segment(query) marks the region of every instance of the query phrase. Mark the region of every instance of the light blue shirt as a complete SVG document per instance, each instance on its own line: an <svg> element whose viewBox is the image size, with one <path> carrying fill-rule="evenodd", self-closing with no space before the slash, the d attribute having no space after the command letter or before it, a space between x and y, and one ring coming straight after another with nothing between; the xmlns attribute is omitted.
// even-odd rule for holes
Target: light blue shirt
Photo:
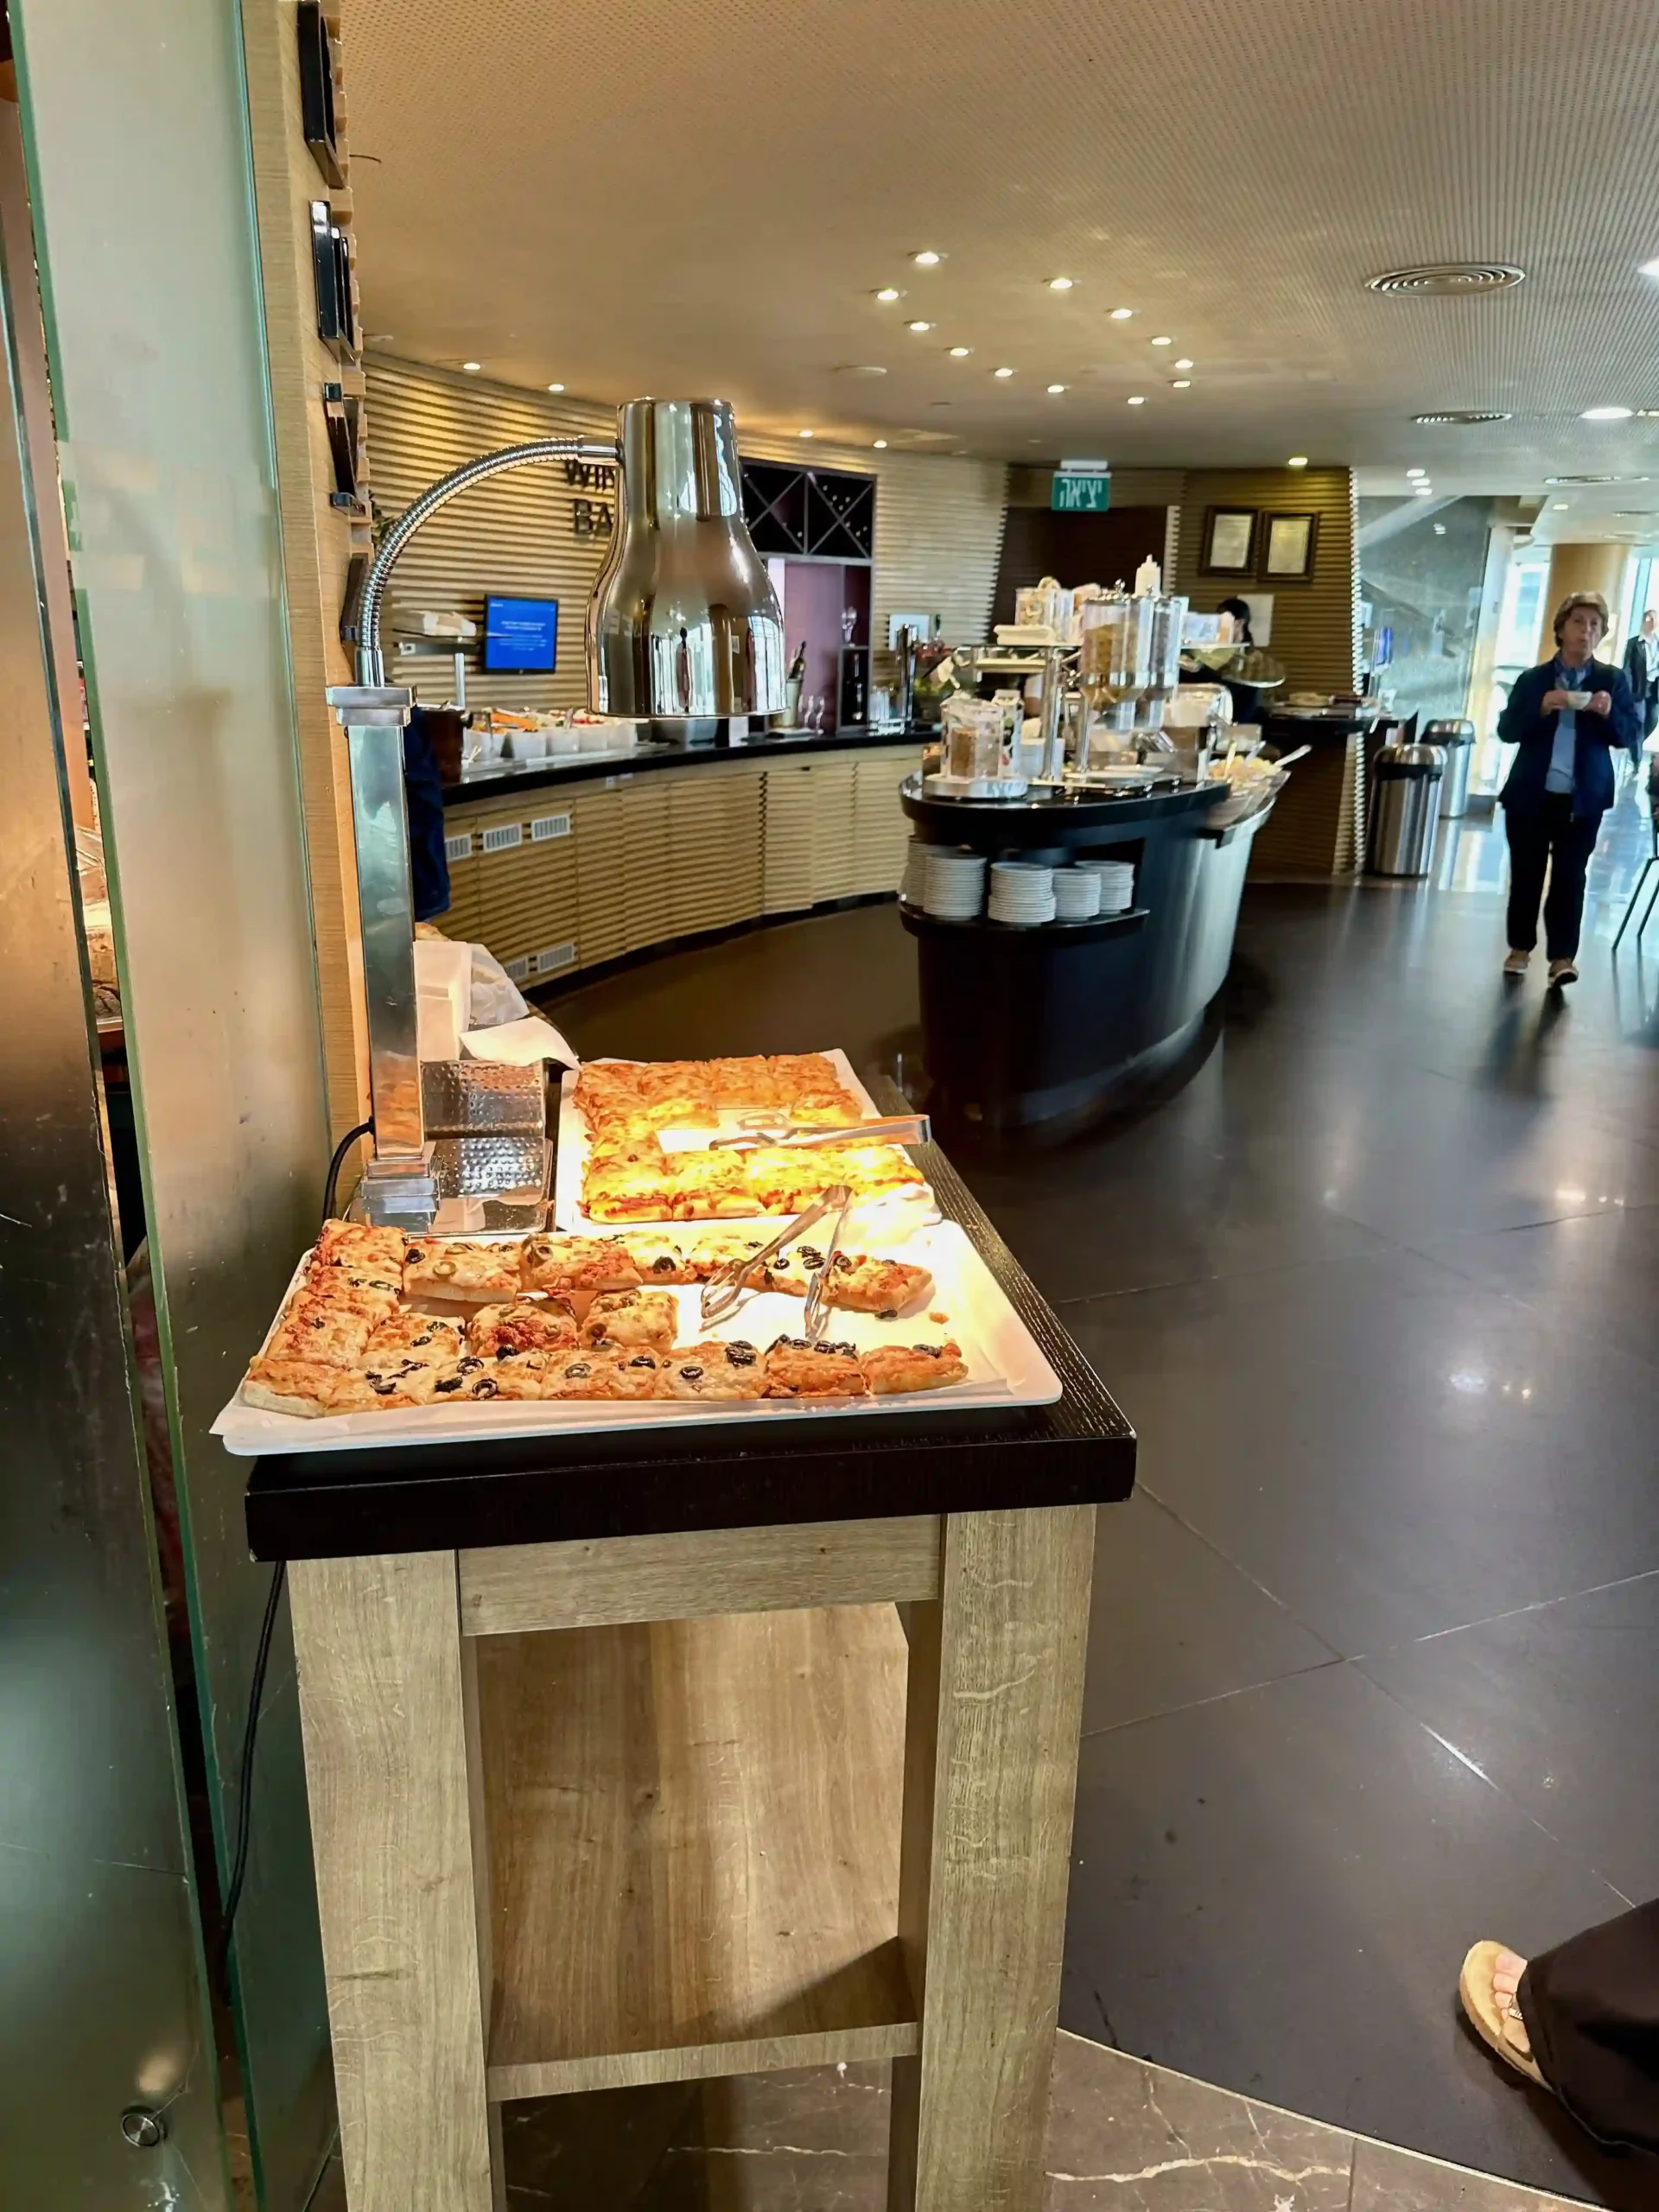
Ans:
<svg viewBox="0 0 1659 2212"><path fill-rule="evenodd" d="M1573 790L1576 760L1576 709L1560 709L1545 786L1547 792L1569 793ZM1552 688L1571 690L1583 688L1588 668L1567 671L1558 659L1554 668Z"/></svg>

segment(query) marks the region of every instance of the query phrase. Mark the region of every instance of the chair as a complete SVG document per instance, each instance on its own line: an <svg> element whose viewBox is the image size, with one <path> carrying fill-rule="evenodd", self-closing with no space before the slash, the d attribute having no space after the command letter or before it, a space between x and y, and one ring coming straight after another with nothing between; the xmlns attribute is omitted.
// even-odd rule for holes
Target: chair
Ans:
<svg viewBox="0 0 1659 2212"><path fill-rule="evenodd" d="M1645 888L1649 873L1659 867L1659 774L1649 778L1649 849L1611 946L1615 955ZM1642 937L1659 898L1659 882L1656 883L1637 930L1638 949Z"/></svg>

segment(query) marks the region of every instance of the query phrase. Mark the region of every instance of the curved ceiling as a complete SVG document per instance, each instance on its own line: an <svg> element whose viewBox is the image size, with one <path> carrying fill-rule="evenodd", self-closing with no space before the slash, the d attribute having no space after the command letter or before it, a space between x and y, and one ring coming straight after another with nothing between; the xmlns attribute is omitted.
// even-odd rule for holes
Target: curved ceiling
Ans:
<svg viewBox="0 0 1659 2212"><path fill-rule="evenodd" d="M1659 42L1650 0L1178 0L1160 7L995 0L347 0L344 54L366 330L387 351L449 366L476 359L494 378L613 400L645 390L719 391L765 428L1020 460L1102 452L1119 464L1275 464L1294 453L1366 469L1365 489L1403 489L1405 467L1428 466L1437 491L1536 492L1551 472L1659 473L1659 422L1583 423L1586 406L1659 407L1659 283L1637 271L1659 249ZM1485 297L1380 297L1364 283L1382 269L1460 259L1519 264L1526 283ZM1503 410L1511 420L1478 427L1418 429L1413 415L1454 408Z"/></svg>

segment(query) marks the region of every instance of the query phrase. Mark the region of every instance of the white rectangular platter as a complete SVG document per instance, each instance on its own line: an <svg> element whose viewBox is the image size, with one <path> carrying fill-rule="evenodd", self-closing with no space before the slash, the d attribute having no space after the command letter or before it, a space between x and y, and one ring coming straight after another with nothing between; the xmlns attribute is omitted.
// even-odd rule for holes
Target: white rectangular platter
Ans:
<svg viewBox="0 0 1659 2212"><path fill-rule="evenodd" d="M579 1076L571 1071L562 1080L554 1190L554 1226L568 1233L607 1236L625 1230L670 1225L667 1222L632 1221L621 1224L595 1221L583 1210L582 1191L589 1147L587 1126L574 1100ZM849 1215L845 1243L880 1244L883 1253L896 1256L893 1242L940 1217L931 1191L924 1185L918 1192L861 1202ZM843 1051L836 1047L821 1055L833 1065L838 1077L868 1118L880 1118L880 1113ZM772 1234L788 1215L724 1220L715 1225L729 1231L758 1229ZM741 1124L734 1112L721 1117L734 1133ZM677 1229L699 1226L695 1224L674 1224Z"/></svg>
<svg viewBox="0 0 1659 2212"><path fill-rule="evenodd" d="M934 1291L925 1305L889 1323L872 1315L830 1311L823 1338L859 1345L956 1339L969 1371L963 1383L924 1393L868 1398L757 1400L728 1403L690 1401L500 1402L306 1419L249 1407L233 1397L213 1426L228 1452L239 1456L473 1441L717 1423L861 1418L1046 1404L1061 1395L1060 1381L963 1230L954 1222L938 1222L883 1254L927 1266L934 1275ZM706 1332L697 1319L698 1288L673 1291L682 1304L682 1341L747 1339L764 1347L779 1335L799 1335L802 1300L773 1292L747 1296L734 1315ZM734 1224L709 1224L713 1233L728 1233ZM698 1224L682 1231L692 1242Z"/></svg>

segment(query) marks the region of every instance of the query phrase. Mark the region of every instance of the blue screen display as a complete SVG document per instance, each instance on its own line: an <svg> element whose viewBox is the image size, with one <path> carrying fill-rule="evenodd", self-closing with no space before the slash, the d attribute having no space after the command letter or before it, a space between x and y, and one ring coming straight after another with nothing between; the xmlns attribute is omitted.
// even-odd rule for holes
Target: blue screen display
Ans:
<svg viewBox="0 0 1659 2212"><path fill-rule="evenodd" d="M501 672L548 672L556 668L557 601L490 596L486 599L482 665L485 671Z"/></svg>

